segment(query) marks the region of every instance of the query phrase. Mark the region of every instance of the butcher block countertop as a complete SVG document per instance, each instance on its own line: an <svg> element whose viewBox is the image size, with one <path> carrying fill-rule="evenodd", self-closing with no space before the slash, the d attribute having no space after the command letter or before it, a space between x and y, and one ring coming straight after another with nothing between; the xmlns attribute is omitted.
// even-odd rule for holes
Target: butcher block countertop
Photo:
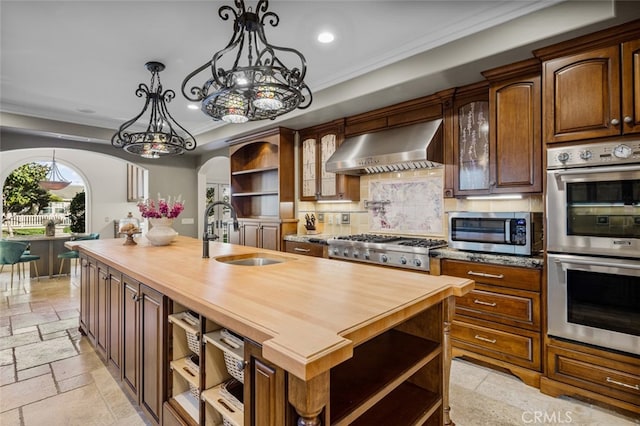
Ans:
<svg viewBox="0 0 640 426"><path fill-rule="evenodd" d="M202 240L180 236L168 246L154 247L144 238L137 239L138 245L125 246L122 239L67 241L67 247L77 249L133 278L217 323L261 344L265 358L303 380L308 380L352 357L354 347L450 296L462 296L473 288L474 280L405 271L216 242L210 242L210 259L202 259ZM278 258L285 262L261 266L230 265L216 260L221 257L246 255L260 252L263 257Z"/></svg>

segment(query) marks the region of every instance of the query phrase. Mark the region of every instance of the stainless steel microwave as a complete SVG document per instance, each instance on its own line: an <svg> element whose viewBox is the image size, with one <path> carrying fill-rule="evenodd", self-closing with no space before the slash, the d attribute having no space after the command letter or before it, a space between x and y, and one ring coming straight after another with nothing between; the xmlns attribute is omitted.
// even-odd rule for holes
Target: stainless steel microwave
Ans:
<svg viewBox="0 0 640 426"><path fill-rule="evenodd" d="M522 255L531 255L536 254L542 250L543 246L542 240L543 236L542 230L543 218L541 212L449 212L449 247L462 250L489 252Z"/></svg>

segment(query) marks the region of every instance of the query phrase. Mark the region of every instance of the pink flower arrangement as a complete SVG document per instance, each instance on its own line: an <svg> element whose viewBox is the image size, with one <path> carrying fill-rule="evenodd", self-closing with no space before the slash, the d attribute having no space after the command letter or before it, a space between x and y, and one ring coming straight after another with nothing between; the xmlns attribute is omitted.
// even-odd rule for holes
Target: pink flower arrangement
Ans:
<svg viewBox="0 0 640 426"><path fill-rule="evenodd" d="M150 199L143 201L145 202L140 201L137 205L142 217L147 218L177 218L184 209L184 202L182 201L180 196L172 202L171 197L169 197L167 201L158 194L158 199L157 201Z"/></svg>

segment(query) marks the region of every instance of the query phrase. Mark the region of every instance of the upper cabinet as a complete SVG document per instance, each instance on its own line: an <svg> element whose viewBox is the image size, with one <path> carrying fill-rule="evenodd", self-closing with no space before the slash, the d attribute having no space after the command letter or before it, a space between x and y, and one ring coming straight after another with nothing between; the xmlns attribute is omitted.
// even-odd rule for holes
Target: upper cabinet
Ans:
<svg viewBox="0 0 640 426"><path fill-rule="evenodd" d="M543 135L546 143L564 142L624 135L640 132L640 38L640 22L635 24L617 27L539 50L534 53L543 61Z"/></svg>
<svg viewBox="0 0 640 426"><path fill-rule="evenodd" d="M491 193L538 193L542 191L542 159L541 126L541 64L536 58L483 72L484 76L490 81L489 98L489 134L490 174L489 188Z"/></svg>
<svg viewBox="0 0 640 426"><path fill-rule="evenodd" d="M345 200L360 201L360 177L327 172L325 166L327 161L344 140L344 119L339 119L332 122L310 128L304 129L299 132L300 138L300 200L305 201L328 200Z"/></svg>
<svg viewBox="0 0 640 426"><path fill-rule="evenodd" d="M453 133L454 169L454 195L458 196L489 192L491 178L490 173L491 169L489 164L491 156L489 141L489 92L487 82L482 82L458 89L453 104L453 113L454 129Z"/></svg>
<svg viewBox="0 0 640 426"><path fill-rule="evenodd" d="M239 218L282 219L294 218L294 133L291 129L277 128L268 131L231 141L230 152L231 186L231 201Z"/></svg>

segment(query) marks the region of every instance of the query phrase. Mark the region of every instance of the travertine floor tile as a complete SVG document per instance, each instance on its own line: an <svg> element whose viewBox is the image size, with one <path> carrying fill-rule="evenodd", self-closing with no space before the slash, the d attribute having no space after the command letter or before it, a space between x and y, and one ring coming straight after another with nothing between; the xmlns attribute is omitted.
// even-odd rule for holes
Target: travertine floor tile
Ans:
<svg viewBox="0 0 640 426"><path fill-rule="evenodd" d="M82 354L67 358L63 360L52 362L51 365L55 379L59 382L81 374L90 373L95 370L106 369L103 363L94 352L87 352L89 353Z"/></svg>
<svg viewBox="0 0 640 426"><path fill-rule="evenodd" d="M21 346L15 348L15 356L17 364L17 369L21 370L71 357L77 355L77 351L71 341L67 338L60 338Z"/></svg>
<svg viewBox="0 0 640 426"><path fill-rule="evenodd" d="M34 402L42 400L57 394L57 390L54 383L52 376L50 374L41 376L0 387L0 413L9 410Z"/></svg>
<svg viewBox="0 0 640 426"><path fill-rule="evenodd" d="M35 343L40 341L40 337L38 331L31 331L33 332L26 333L10 336L0 338L0 350Z"/></svg>
<svg viewBox="0 0 640 426"><path fill-rule="evenodd" d="M39 366L19 371L18 372L18 381L20 381L46 374L51 374L51 369L49 364L45 364Z"/></svg>
<svg viewBox="0 0 640 426"><path fill-rule="evenodd" d="M15 374L15 369L13 365L3 365L5 366L0 366L0 386L4 386L5 385L10 384L16 381Z"/></svg>
<svg viewBox="0 0 640 426"><path fill-rule="evenodd" d="M3 349L5 350L0 350L0 366L8 365L14 363L13 350L14 349Z"/></svg>
<svg viewBox="0 0 640 426"><path fill-rule="evenodd" d="M101 397L94 384L60 394L42 401L23 407L24 426L55 425L107 425L114 424L116 420Z"/></svg>
<svg viewBox="0 0 640 426"><path fill-rule="evenodd" d="M15 409L0 413L0 424L3 426L20 426L20 416L19 409Z"/></svg>
<svg viewBox="0 0 640 426"><path fill-rule="evenodd" d="M40 313L36 312L27 313L18 315L13 315L11 318L11 324L13 329L15 330L27 327L46 323L51 322L58 321L59 319L58 315L54 312Z"/></svg>
<svg viewBox="0 0 640 426"><path fill-rule="evenodd" d="M487 378L491 371L490 369L472 364L463 360L456 360L451 370L450 383L463 387L470 390L474 390Z"/></svg>
<svg viewBox="0 0 640 426"><path fill-rule="evenodd" d="M38 327L43 335L48 334L59 331L63 331L69 329L77 329L79 325L79 321L78 318L70 318L68 319L62 320L39 325Z"/></svg>

